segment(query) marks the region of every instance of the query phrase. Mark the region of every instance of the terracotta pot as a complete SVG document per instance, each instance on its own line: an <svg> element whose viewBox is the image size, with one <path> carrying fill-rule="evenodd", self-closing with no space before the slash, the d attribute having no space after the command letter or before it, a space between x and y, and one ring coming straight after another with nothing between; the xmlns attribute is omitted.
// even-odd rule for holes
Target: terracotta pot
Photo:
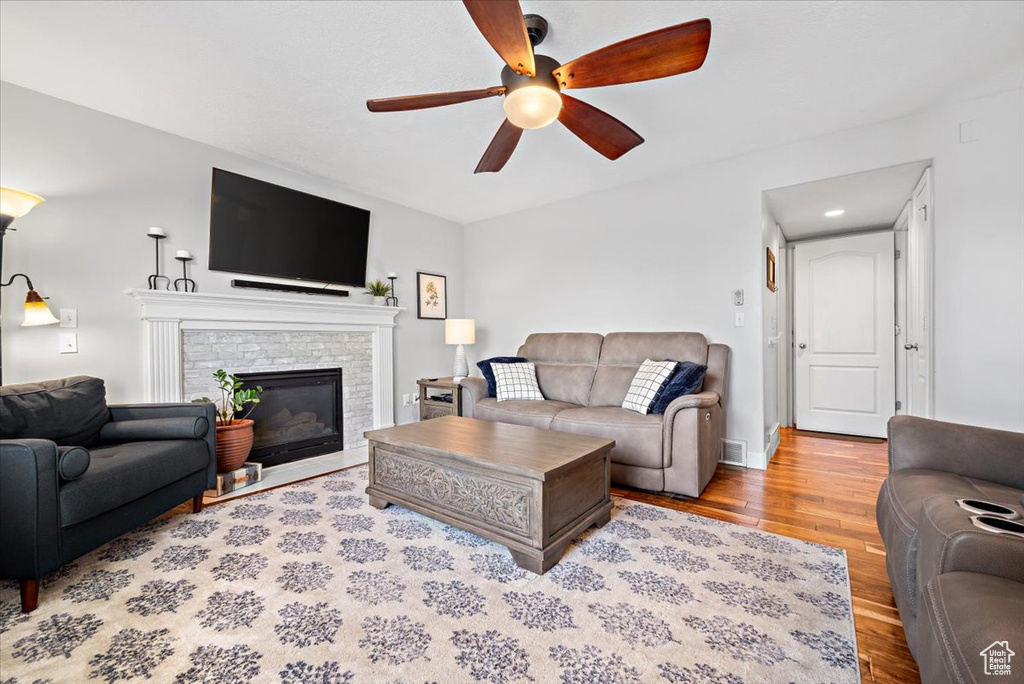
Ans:
<svg viewBox="0 0 1024 684"><path fill-rule="evenodd" d="M234 419L230 425L216 425L216 456L218 472L229 472L240 468L250 453L254 438L254 421L250 419Z"/></svg>

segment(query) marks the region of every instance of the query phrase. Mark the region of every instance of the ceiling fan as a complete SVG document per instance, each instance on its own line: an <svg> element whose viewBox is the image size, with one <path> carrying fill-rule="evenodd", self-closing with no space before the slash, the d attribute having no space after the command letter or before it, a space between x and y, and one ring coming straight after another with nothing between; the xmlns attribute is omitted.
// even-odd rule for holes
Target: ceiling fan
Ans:
<svg viewBox="0 0 1024 684"><path fill-rule="evenodd" d="M592 148L609 159L615 160L644 141L635 131L603 111L565 94L563 90L621 84L656 79L694 71L703 65L709 45L712 22L705 18L654 31L613 44L563 64L548 56L534 53L534 48L542 42L547 32L547 22L538 15L523 15L518 0L462 0L481 33L506 64L501 71L501 86L472 90L367 100L367 107L372 112L404 111L443 106L503 95L505 118L473 173L500 171L511 156L524 130L542 128L557 120Z"/></svg>

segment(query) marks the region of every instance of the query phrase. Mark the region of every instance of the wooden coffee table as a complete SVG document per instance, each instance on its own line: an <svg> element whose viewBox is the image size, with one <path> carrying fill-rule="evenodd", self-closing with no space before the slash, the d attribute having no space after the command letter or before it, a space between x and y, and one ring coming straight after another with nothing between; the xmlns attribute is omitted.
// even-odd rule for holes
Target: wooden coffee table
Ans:
<svg viewBox="0 0 1024 684"><path fill-rule="evenodd" d="M610 454L614 440L452 416L364 433L369 442L369 504L382 509L394 503L506 546L519 566L541 575L559 561L563 547L591 525L603 526L610 519Z"/></svg>

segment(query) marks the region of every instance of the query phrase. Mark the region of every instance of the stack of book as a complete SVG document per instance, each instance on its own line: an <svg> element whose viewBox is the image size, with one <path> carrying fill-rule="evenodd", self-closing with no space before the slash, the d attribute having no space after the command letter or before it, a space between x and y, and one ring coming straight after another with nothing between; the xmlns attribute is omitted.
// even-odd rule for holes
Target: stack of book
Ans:
<svg viewBox="0 0 1024 684"><path fill-rule="evenodd" d="M205 491L205 497L219 497L260 481L262 477L262 465L258 463L245 462L241 468L230 472L218 473L216 488Z"/></svg>

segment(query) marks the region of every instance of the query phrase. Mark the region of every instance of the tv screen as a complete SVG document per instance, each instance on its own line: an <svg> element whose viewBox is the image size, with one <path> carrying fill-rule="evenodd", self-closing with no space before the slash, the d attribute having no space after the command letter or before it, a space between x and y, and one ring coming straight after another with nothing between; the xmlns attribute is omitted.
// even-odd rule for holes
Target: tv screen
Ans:
<svg viewBox="0 0 1024 684"><path fill-rule="evenodd" d="M212 185L209 269L214 270L358 286L365 285L370 211L214 168Z"/></svg>

